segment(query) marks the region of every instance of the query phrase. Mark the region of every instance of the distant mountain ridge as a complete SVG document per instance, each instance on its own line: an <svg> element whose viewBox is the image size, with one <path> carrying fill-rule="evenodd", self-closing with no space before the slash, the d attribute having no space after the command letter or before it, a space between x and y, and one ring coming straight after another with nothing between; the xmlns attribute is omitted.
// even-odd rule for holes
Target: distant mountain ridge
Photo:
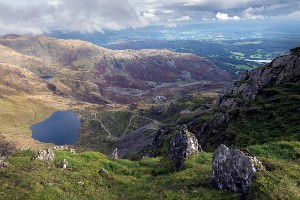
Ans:
<svg viewBox="0 0 300 200"><path fill-rule="evenodd" d="M33 72L37 76L53 76L54 80L52 82L60 92L66 95L71 96L77 99L94 103L113 101L119 103L127 103L135 99L137 100L146 93L151 96L150 89L155 85L167 83L190 82L217 83L229 81L231 79L229 74L220 69L208 60L192 54L175 53L168 50L111 50L100 47L87 42L76 40L63 40L51 38L43 36L25 36L9 35L0 38L0 50L1 48L0 62L15 65Z"/></svg>

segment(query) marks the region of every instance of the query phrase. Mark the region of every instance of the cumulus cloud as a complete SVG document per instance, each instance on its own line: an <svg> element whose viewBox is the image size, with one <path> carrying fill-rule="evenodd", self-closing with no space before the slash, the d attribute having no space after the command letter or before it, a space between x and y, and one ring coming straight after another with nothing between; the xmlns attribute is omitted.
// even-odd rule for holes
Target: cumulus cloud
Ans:
<svg viewBox="0 0 300 200"><path fill-rule="evenodd" d="M239 20L241 19L237 16L230 17L228 14L219 12L216 14L216 18L220 20Z"/></svg>

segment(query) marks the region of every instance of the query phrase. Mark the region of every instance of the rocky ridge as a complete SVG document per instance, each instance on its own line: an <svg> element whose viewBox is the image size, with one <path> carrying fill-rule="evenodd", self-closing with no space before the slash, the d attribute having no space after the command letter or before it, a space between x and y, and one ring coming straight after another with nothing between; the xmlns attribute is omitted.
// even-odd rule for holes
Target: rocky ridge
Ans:
<svg viewBox="0 0 300 200"><path fill-rule="evenodd" d="M299 84L300 82L300 52L298 51L274 59L271 63L259 68L243 73L240 77L234 84L230 92L219 96L216 103L216 107L214 115L211 120L204 120L200 117L190 122L188 126L189 130L194 133L204 149L208 146L213 146L222 144L228 137L226 134L226 129L230 121L235 117L235 113L242 111L246 111L252 109L249 106L249 102L255 100L257 94L263 89L267 87L281 85L286 80L292 83Z"/></svg>

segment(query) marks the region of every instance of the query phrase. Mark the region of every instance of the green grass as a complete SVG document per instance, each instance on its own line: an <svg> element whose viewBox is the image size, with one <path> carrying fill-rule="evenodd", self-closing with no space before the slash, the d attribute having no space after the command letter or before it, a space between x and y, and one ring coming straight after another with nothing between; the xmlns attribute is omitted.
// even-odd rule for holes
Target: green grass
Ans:
<svg viewBox="0 0 300 200"><path fill-rule="evenodd" d="M300 103L300 89L299 84L291 83L285 83L279 86L274 86L263 89L256 97L255 101L250 102L250 110L241 110L234 113L235 117L230 122L226 131L229 138L235 138L225 142L229 144L235 144L236 146L243 147L255 144L262 144L266 142L280 140L290 140L288 141L300 140L300 122L299 124L300 114L298 111Z"/></svg>
<svg viewBox="0 0 300 200"><path fill-rule="evenodd" d="M119 160L115 160L108 158L102 154L94 152L85 152L72 154L67 151L55 151L55 161L51 163L29 160L34 153L30 151L16 152L10 159L11 166L7 168L0 168L0 193L2 199L237 199L239 195L217 190L211 187L209 183L211 172L211 166L212 154L208 153L203 153L192 156L188 159L184 170L180 172L174 172L174 168L168 159L160 157L144 159L140 161ZM63 159L67 159L69 163L69 168L64 170L58 167ZM97 173L103 168L108 171L108 174L102 173Z"/></svg>
<svg viewBox="0 0 300 200"><path fill-rule="evenodd" d="M17 152L13 154L9 160L11 166L7 168L0 168L0 191L1 199L239 199L240 195L214 189L209 183L212 171L212 153L200 152L202 153L190 156L186 161L182 171L176 172L173 165L169 159L165 157L148 158L137 161L111 159L98 152L79 152L75 154L71 154L68 150L60 151L55 151L55 158L54 162L33 161L30 159L34 154L34 152L30 151ZM298 199L300 194L300 186L299 182L300 172L300 142L293 142L282 141L247 147L249 151L260 159L266 167L267 171L260 173L257 178L252 187L250 199ZM59 167L63 159L67 159L69 163L68 169L62 169ZM108 174L98 172L102 169L108 170Z"/></svg>
<svg viewBox="0 0 300 200"><path fill-rule="evenodd" d="M266 167L267 171L263 173L258 176L252 188L251 200L252 199L299 199L300 197L300 142L292 142L280 141L282 142L269 143L262 145L258 145L249 147L250 152L252 153L260 159Z"/></svg>

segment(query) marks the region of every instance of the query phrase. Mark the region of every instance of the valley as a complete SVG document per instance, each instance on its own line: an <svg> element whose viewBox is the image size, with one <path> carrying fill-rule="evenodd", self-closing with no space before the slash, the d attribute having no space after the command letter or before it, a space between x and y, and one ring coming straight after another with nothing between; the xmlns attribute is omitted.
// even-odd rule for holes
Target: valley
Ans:
<svg viewBox="0 0 300 200"><path fill-rule="evenodd" d="M11 156L6 158L11 166L0 168L1 191L5 198L29 199L45 197L62 199L67 198L96 198L113 199L144 198L147 193L147 199L238 199L247 196L252 199L296 198L300 194L298 185L299 167L299 68L299 51L296 47L288 53L258 68L244 73L234 82L230 73L219 68L209 60L190 53L178 53L167 50L112 50L103 48L84 41L55 39L43 36L10 36L0 37L0 92L0 147ZM231 193L236 189L217 190L210 182L214 169L215 157L214 151L221 144L242 149L247 159L252 154L262 161L264 170L257 175L251 186L246 188L252 192ZM78 142L69 146L56 146L61 144L44 143L32 138L30 126L43 121L58 111L71 111L76 114L81 124ZM191 148L195 155L188 155L188 150L178 155L185 155L179 167L170 156L172 143L175 151L183 147ZM49 158L41 161L33 159L46 147ZM246 55L236 51L230 51L233 59L244 59ZM177 145L176 142L183 142L185 136L188 141L187 145ZM17 194L10 189L13 184L21 192ZM63 124L55 125L51 128L64 130ZM261 57L257 55L250 59L268 59L272 57ZM69 166L61 169L62 162ZM173 139L177 135L182 138ZM279 191L278 186L284 189Z"/></svg>

